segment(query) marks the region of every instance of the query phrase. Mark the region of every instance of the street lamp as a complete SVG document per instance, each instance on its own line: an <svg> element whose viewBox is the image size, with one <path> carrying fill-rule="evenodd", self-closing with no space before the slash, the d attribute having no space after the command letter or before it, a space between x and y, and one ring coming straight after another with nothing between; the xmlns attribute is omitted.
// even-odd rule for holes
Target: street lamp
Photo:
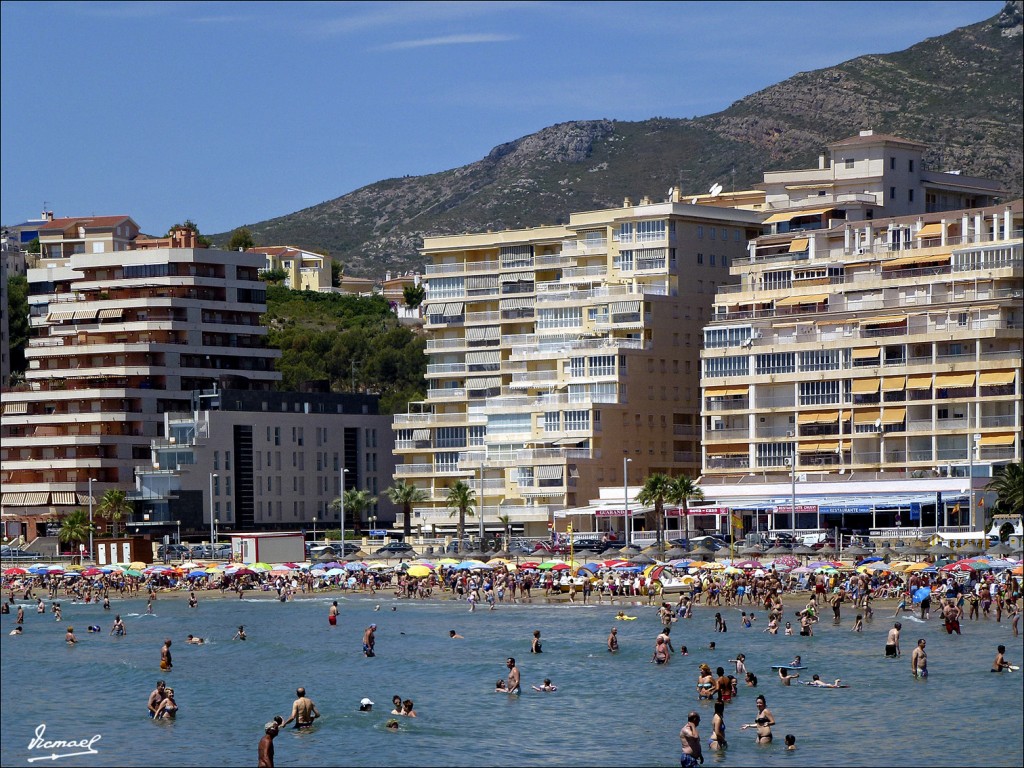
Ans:
<svg viewBox="0 0 1024 768"><path fill-rule="evenodd" d="M623 459L623 483L624 503L625 515L624 522L625 546L628 546L630 542L630 525L628 495L628 464L633 460L625 456Z"/></svg>
<svg viewBox="0 0 1024 768"><path fill-rule="evenodd" d="M181 522L180 520L176 520L177 532L177 544L180 545L181 543L181 535L180 530Z"/></svg>
<svg viewBox="0 0 1024 768"><path fill-rule="evenodd" d="M972 531L979 529L976 515L974 485L973 476L974 462L974 458L981 438L981 434L968 434L968 441L969 463L969 500L970 510L968 518ZM986 542L988 537L983 537ZM968 427L972 426L969 422Z"/></svg>
<svg viewBox="0 0 1024 768"><path fill-rule="evenodd" d="M316 540L316 526L317 518L315 515L312 519L313 530L313 534L312 541L315 546Z"/></svg>
<svg viewBox="0 0 1024 768"><path fill-rule="evenodd" d="M93 515L93 494L92 485L95 479L91 477L88 480L89 508L89 554L91 562L95 562L94 553Z"/></svg>
<svg viewBox="0 0 1024 768"><path fill-rule="evenodd" d="M209 476L210 500L210 532L211 558L213 558L215 542L215 533L214 526L215 522L214 515L214 509L213 488L214 478L219 477L219 474L211 472Z"/></svg>
<svg viewBox="0 0 1024 768"><path fill-rule="evenodd" d="M215 529L214 538L211 550L212 556L216 556L216 542L219 537L219 517L214 520L215 525Z"/></svg>
<svg viewBox="0 0 1024 768"><path fill-rule="evenodd" d="M345 486L344 477L348 472L348 468L341 468L339 475L339 496L340 518L341 556L345 556L345 504L344 500Z"/></svg>

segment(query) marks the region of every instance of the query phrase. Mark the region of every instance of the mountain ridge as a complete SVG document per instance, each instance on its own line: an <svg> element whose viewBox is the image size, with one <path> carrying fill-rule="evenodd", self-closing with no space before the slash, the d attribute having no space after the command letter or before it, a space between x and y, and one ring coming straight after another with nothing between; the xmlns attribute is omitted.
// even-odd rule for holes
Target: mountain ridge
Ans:
<svg viewBox="0 0 1024 768"><path fill-rule="evenodd" d="M747 96L716 113L694 118L655 117L635 123L610 119L563 122L494 147L484 158L460 167L427 175L384 179L323 203L247 226L258 243L329 249L351 275L380 277L387 270L423 268L418 249L424 236L565 223L570 212L618 206L624 197L661 196L668 187L678 185L687 193L705 190L714 181L740 189L762 180L763 171L813 166L827 144L868 128L928 143L926 167L998 179L1014 198L1024 193L1022 147L1024 128L1021 77L1024 66L1021 43L1022 0L1013 0L992 18L930 38L895 53L864 55L830 67L800 73ZM216 244L227 242L230 232L211 236Z"/></svg>

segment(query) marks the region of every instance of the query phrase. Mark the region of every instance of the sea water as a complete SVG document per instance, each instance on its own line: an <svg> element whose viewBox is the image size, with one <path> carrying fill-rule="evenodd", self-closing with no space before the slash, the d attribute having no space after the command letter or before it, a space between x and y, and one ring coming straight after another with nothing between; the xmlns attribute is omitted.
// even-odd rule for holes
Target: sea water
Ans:
<svg viewBox="0 0 1024 768"><path fill-rule="evenodd" d="M677 621L670 633L677 652L668 666L649 663L660 624L653 606L629 607L637 621L615 621L620 605L501 604L495 612L454 601L412 601L355 594L308 597L285 603L269 599L202 598L194 610L182 599L157 599L153 615L145 615L145 600L114 601L112 610L62 600L63 623L27 604L24 636L9 637L15 615L2 616L2 732L0 760L4 766L33 762L65 766L253 766L264 723L277 714L288 717L297 686L303 686L322 714L311 733L284 729L275 740L277 766L678 766L680 728L691 710L700 712L706 765L868 766L1020 766L1024 757L1024 673L989 673L998 643L1007 645L1007 658L1020 665L1023 650L1006 621L963 622L963 636L948 636L937 618L923 624L903 615L902 659L884 659L885 634L892 624L891 609L879 608L862 633L851 632L855 612L847 607L838 627L824 614L812 638L767 635L763 610L751 630L741 626L739 609L697 607L693 619ZM743 686L725 711L727 750L717 754L706 749L714 706L696 699L697 666L703 662L731 673L737 652L760 680L756 689ZM800 678L844 679L849 689L818 690L797 684L784 688L769 666L789 663L797 653L809 669ZM176 722L153 722L147 715L147 697L161 677L175 690L179 711ZM764 694L777 722L771 746L755 745L754 730L739 730L756 716L756 694ZM524 689L519 697L494 692L495 681L506 676L506 657L516 657ZM394 693L414 701L418 718L401 718L398 733L385 729ZM912 679L909 656L919 637L927 640L929 679ZM362 632L371 623L378 624L375 658L362 655ZM159 669L160 647L170 637L175 668L165 674ZM120 613L129 630L126 638L109 636L114 613ZM605 641L611 628L617 626L621 652L608 654ZM327 625L330 600L340 600L339 626ZM553 694L532 691L547 676L559 687ZM530 654L533 630L540 628L543 654ZM782 740L787 732L796 735L798 750L787 753ZM726 617L728 632L714 633L714 612ZM80 643L68 648L63 635L72 624ZM204 646L185 645L187 633L208 639ZM371 713L357 711L363 696L376 702ZM51 742L81 743L99 735L88 750ZM245 624L246 642L231 640L239 624ZM87 633L89 624L100 624L102 633ZM449 639L450 628L466 639Z"/></svg>

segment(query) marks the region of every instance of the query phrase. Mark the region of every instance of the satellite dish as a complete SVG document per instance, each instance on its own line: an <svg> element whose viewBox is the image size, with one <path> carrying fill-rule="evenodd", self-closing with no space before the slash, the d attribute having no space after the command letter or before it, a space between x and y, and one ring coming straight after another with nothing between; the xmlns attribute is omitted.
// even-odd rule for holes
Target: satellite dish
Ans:
<svg viewBox="0 0 1024 768"><path fill-rule="evenodd" d="M698 200L697 196L694 196L691 200L691 204L694 205L696 205Z"/></svg>
<svg viewBox="0 0 1024 768"><path fill-rule="evenodd" d="M709 192L712 197L717 197L723 190L722 184L716 183L711 186Z"/></svg>
<svg viewBox="0 0 1024 768"><path fill-rule="evenodd" d="M675 192L675 188L674 186L669 188L667 194L669 198L673 197Z"/></svg>

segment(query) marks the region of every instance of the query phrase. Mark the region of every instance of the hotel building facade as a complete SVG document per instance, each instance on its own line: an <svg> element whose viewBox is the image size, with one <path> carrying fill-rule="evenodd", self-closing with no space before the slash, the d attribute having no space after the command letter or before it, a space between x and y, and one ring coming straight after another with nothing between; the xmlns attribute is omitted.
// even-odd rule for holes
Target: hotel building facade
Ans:
<svg viewBox="0 0 1024 768"><path fill-rule="evenodd" d="M729 264L746 255L746 241L760 233L762 213L686 203L674 192L667 202L625 202L621 208L572 214L565 225L424 239L427 295L424 310L428 360L428 397L395 417L396 477L425 490L429 499L414 510L414 524L426 535L451 532L456 523L445 503L450 485L460 480L474 488L487 530L504 530L506 518L514 531L533 536L546 535L556 511L596 496L601 484L622 484L624 467L636 480L654 472L697 475L700 467L699 353L701 328L711 319L711 301L719 285L730 282ZM470 518L468 528L475 531L480 519Z"/></svg>

